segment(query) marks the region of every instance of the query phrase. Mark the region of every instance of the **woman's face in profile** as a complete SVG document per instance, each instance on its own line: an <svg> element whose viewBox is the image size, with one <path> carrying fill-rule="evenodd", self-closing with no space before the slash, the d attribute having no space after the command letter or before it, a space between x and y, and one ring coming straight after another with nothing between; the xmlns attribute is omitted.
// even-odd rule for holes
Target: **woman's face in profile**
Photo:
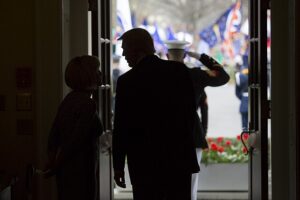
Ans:
<svg viewBox="0 0 300 200"><path fill-rule="evenodd" d="M98 87L102 85L102 74L100 70L98 68L97 71L95 73L95 78L94 76L93 81L91 85L92 86L90 86L87 88L85 89L90 90L97 90Z"/></svg>

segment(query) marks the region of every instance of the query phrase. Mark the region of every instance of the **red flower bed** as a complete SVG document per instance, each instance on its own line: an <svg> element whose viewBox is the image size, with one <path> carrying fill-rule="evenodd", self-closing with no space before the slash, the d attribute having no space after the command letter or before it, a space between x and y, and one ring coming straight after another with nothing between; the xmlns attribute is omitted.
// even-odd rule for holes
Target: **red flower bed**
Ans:
<svg viewBox="0 0 300 200"><path fill-rule="evenodd" d="M243 146L240 135L239 135L235 138L226 138L222 137L212 138L207 138L207 141L209 145L209 149L204 150L202 156L202 162L207 164L212 163L244 163L248 162L248 155L245 155L247 149ZM249 135L245 134L243 136L243 140L245 141L248 139Z"/></svg>

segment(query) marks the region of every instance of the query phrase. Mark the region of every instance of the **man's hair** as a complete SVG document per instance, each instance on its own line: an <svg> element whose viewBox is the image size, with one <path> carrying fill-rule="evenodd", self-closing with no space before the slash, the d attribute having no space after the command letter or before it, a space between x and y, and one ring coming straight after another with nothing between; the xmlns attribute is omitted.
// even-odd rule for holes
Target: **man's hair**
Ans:
<svg viewBox="0 0 300 200"><path fill-rule="evenodd" d="M118 40L122 40L127 43L134 49L138 51L141 51L147 54L151 54L155 53L155 50L153 40L149 32L144 29L140 28L134 28L130 30L129 30L122 35Z"/></svg>
<svg viewBox="0 0 300 200"><path fill-rule="evenodd" d="M72 59L68 64L65 71L65 81L68 86L73 89L76 90L86 89L92 86L96 83L97 83L97 70L99 70L100 63L97 57L85 55L83 56L78 56Z"/></svg>
<svg viewBox="0 0 300 200"><path fill-rule="evenodd" d="M183 62L184 56L185 58L185 53L183 49L168 49L168 52L169 60L173 60Z"/></svg>

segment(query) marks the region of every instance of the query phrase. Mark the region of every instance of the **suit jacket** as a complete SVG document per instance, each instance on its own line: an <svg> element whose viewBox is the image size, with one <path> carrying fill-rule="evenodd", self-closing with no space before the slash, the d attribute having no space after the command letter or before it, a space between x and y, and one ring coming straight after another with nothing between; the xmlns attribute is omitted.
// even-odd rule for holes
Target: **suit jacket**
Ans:
<svg viewBox="0 0 300 200"><path fill-rule="evenodd" d="M214 70L216 75L212 76L210 75L200 68L189 68L190 75L193 82L194 89L195 91L195 95L196 105L200 106L201 104L205 109L205 105L203 105L204 101L203 97L206 96L205 91L204 93L204 88L208 86L216 87L219 86L226 84L229 80L229 76L221 66L214 66L213 70ZM206 123L206 127L203 127L203 124L199 118L198 114L196 117L197 118L194 129L193 133L194 143L194 147L199 148L207 148L208 146L206 139L207 119L204 118L204 126ZM205 116L205 110L201 110L202 113L203 111L203 116Z"/></svg>
<svg viewBox="0 0 300 200"><path fill-rule="evenodd" d="M130 177L132 184L142 184L165 172L184 173L191 173L199 171L195 150L193 146L192 135L195 119L195 98L192 83L187 69L184 64L178 62L162 60L153 54L142 59L139 64L126 73L119 77L117 84L116 95L113 140L113 166L115 170L124 170L125 160L127 156L127 159Z"/></svg>

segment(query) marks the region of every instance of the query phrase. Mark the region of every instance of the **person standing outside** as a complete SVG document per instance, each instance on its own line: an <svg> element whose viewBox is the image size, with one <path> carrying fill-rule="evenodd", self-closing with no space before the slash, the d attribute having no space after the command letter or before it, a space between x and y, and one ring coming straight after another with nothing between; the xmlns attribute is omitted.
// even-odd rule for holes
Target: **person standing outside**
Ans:
<svg viewBox="0 0 300 200"><path fill-rule="evenodd" d="M203 63L210 70L203 70L200 68L188 68L193 83L195 95L196 109L198 110L200 107L201 119L196 112L197 119L195 125L193 133L193 137L194 141L193 146L196 150L197 158L199 166L201 161L202 154L202 150L208 148L208 145L206 139L208 120L208 111L207 96L204 89L207 86L219 86L223 85L229 81L229 75L224 71L223 67L219 64L213 59L205 54L200 54L193 52L185 52L185 48L190 43L183 41L171 40L173 41L167 41L165 42L168 49L167 57L168 59L184 63L184 59L187 53L191 57L195 58ZM191 200L197 200L198 180L199 173L193 173L191 181Z"/></svg>
<svg viewBox="0 0 300 200"><path fill-rule="evenodd" d="M179 199L189 200L191 197L191 174L199 171L199 167L193 145L192 133L195 121L195 117L194 113L196 109L194 101L194 94L192 82L187 69L184 64L178 62L163 60L154 55L155 51L151 35L145 29L135 28L124 33L120 38L122 41L123 55L131 68L130 70L119 77L117 82L112 150L113 154L114 179L116 184L121 187L126 187L124 169L126 159L127 161L130 179L132 186L134 200L170 200Z"/></svg>
<svg viewBox="0 0 300 200"><path fill-rule="evenodd" d="M242 126L242 130L244 131L248 129L248 70L248 56L243 56L242 62L241 63L237 63L237 71L235 74L235 91L236 97L240 100L240 104L239 111L241 115Z"/></svg>
<svg viewBox="0 0 300 200"><path fill-rule="evenodd" d="M67 65L65 73L65 82L72 90L63 100L59 107L48 138L48 154L49 160L44 171L46 178L55 175L58 189L58 200L65 200L70 199L75 200L96 200L98 196L99 185L98 181L99 145L98 140L103 131L103 127L98 115L96 103L92 94L101 84L101 73L99 70L100 63L97 57L85 55L73 58Z"/></svg>

